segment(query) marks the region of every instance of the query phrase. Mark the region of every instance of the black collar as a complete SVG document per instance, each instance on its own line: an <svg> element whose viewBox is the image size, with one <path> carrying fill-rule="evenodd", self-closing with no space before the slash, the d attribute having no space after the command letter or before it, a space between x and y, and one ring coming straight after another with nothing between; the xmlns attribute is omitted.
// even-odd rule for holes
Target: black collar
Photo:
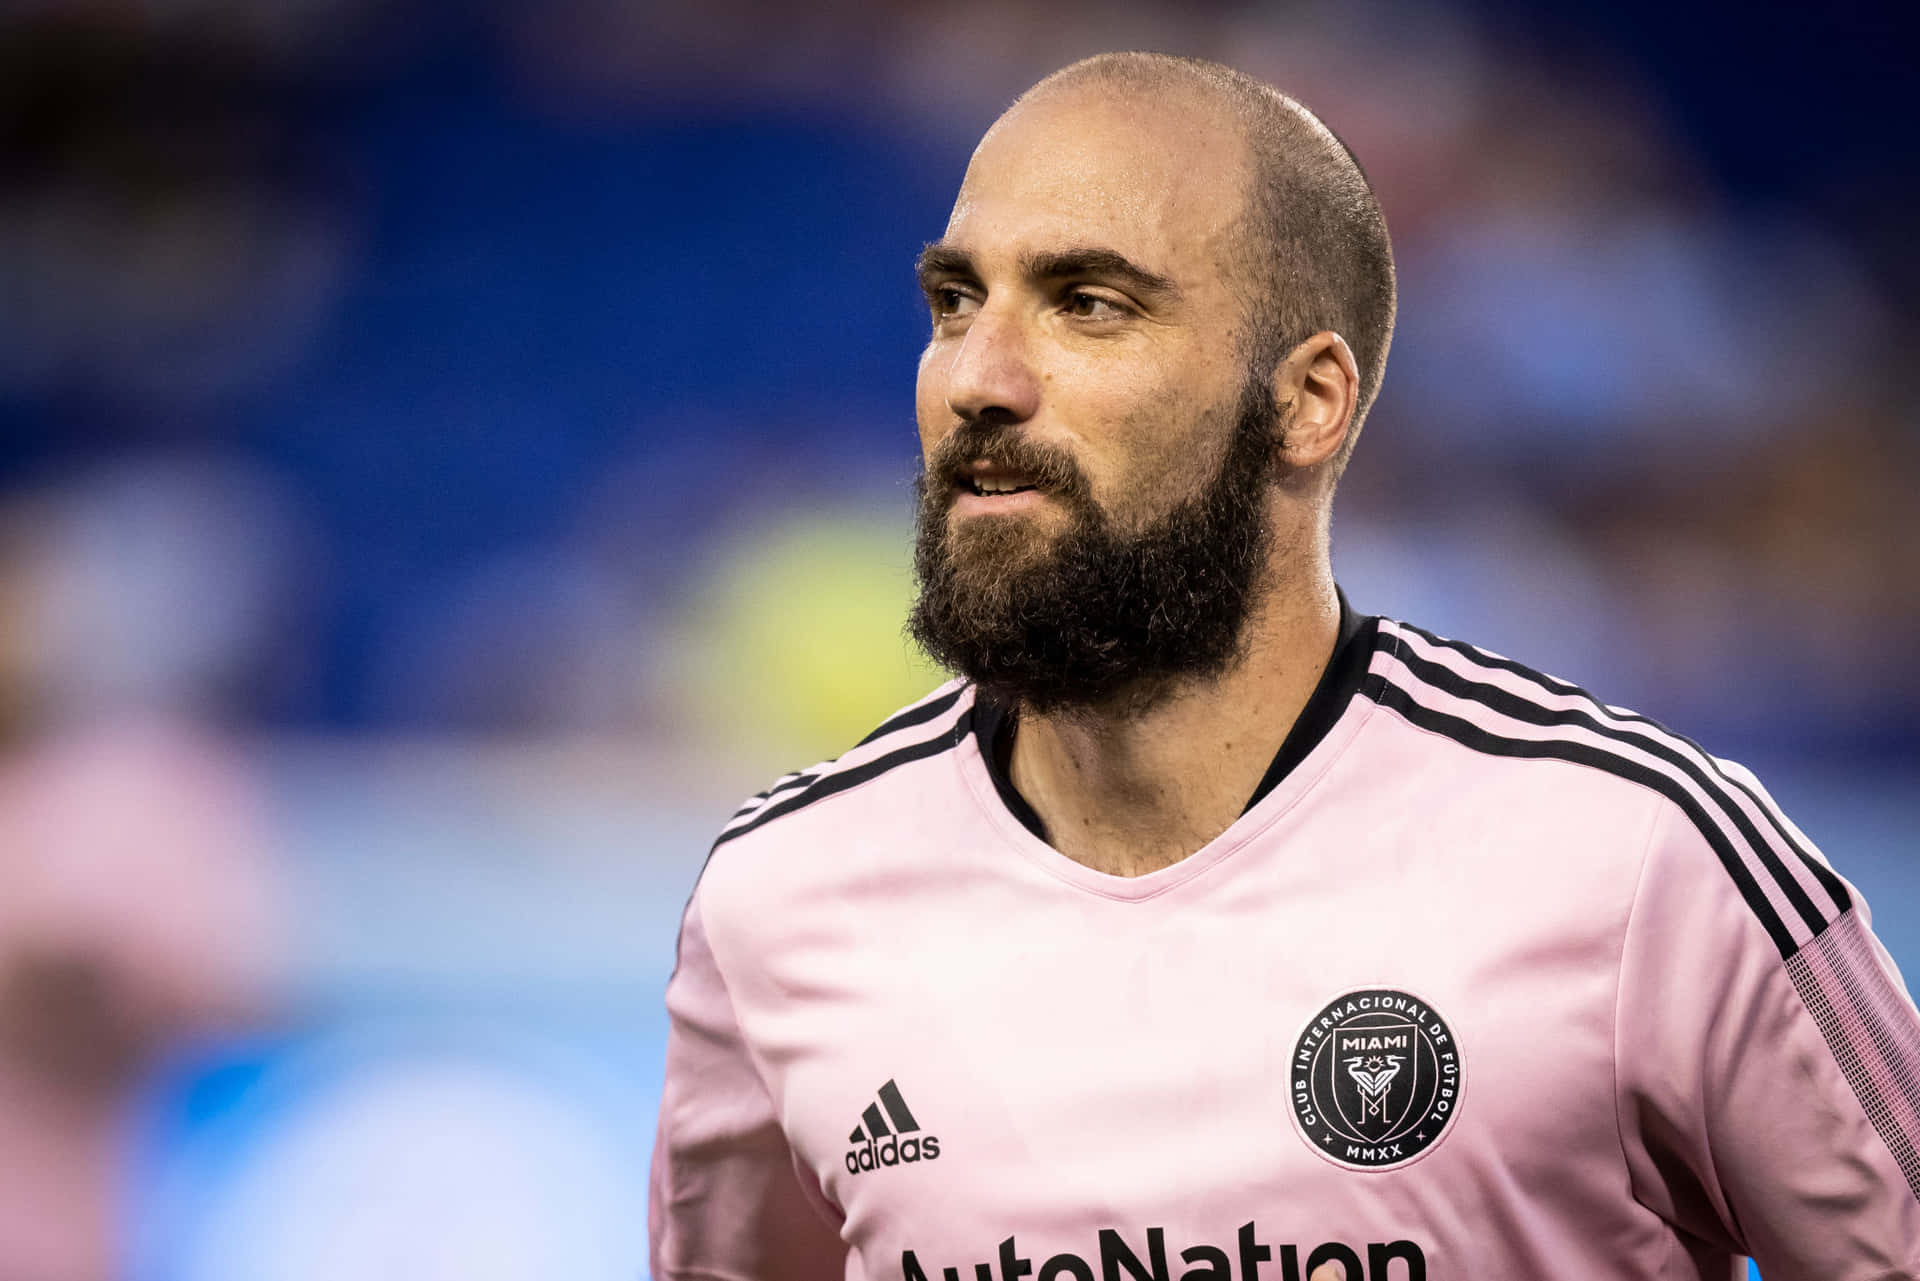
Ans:
<svg viewBox="0 0 1920 1281"><path fill-rule="evenodd" d="M1339 592L1340 625L1334 653L1309 699L1241 812L1245 813L1265 798L1311 751L1333 727L1361 685L1370 661L1378 619L1353 612L1343 592ZM984 694L977 694L970 721L983 760L1001 800L1022 825L1044 842L1046 835L1038 815L1013 786L1006 766L1014 718L1009 709L988 699Z"/></svg>

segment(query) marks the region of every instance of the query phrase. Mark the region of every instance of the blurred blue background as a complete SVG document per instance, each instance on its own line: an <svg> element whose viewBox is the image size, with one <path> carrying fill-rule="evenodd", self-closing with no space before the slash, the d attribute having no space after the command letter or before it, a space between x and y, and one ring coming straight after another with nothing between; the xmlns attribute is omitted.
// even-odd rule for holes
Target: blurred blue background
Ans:
<svg viewBox="0 0 1920 1281"><path fill-rule="evenodd" d="M644 1182L674 924L713 830L772 775L833 753L939 678L904 645L913 367L926 323L909 267L944 216L977 134L1027 83L1086 52L1132 46L1214 56L1271 79L1316 108L1359 154L1380 191L1401 263L1402 315L1384 390L1337 506L1336 568L1355 605L1475 640L1587 685L1749 763L1870 900L1894 956L1920 969L1920 604L1914 206L1920 187L1904 80L1916 20L1892 0L1805 7L1487 0L1300 4L822 2L156 0L8 5L0 11L0 825L0 1166L40 1174L0 1186L0 1254L40 1278L626 1278L644 1269Z"/></svg>

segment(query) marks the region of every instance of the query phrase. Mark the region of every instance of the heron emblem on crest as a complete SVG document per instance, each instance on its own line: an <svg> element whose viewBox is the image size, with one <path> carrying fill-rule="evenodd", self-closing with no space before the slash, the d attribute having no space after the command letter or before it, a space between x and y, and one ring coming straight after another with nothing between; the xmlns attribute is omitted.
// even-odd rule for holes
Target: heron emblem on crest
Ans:
<svg viewBox="0 0 1920 1281"><path fill-rule="evenodd" d="M1362 1118L1384 1118L1388 1090L1395 1076L1399 1073L1403 1060L1399 1055L1375 1056L1350 1058L1346 1062L1348 1074L1359 1087Z"/></svg>

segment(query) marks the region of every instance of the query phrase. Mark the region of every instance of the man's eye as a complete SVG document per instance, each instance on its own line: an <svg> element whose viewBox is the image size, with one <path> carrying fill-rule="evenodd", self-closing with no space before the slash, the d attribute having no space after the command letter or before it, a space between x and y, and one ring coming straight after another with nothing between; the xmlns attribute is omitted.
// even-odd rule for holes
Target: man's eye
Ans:
<svg viewBox="0 0 1920 1281"><path fill-rule="evenodd" d="M1118 304L1102 296L1084 291L1073 291L1066 296L1065 310L1070 314L1077 317L1093 319L1109 319L1123 315L1124 311Z"/></svg>
<svg viewBox="0 0 1920 1281"><path fill-rule="evenodd" d="M934 314L941 318L953 317L969 313L977 307L977 300L965 290L957 286L939 286L929 291L929 300Z"/></svg>

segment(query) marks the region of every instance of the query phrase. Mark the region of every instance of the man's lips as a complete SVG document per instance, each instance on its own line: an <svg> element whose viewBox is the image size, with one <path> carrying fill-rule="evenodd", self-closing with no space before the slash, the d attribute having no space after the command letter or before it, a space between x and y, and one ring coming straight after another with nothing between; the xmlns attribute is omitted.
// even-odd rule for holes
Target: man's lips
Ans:
<svg viewBox="0 0 1920 1281"><path fill-rule="evenodd" d="M1024 488L1003 492L979 492L969 486L963 485L953 490L949 510L953 516L967 518L993 516L1009 516L1016 513L1037 510L1054 501L1046 492L1037 488Z"/></svg>
<svg viewBox="0 0 1920 1281"><path fill-rule="evenodd" d="M951 471L951 510L957 516L1007 515L1036 507L1049 501L1047 488L1037 483L1030 473L990 459L977 459Z"/></svg>
<svg viewBox="0 0 1920 1281"><path fill-rule="evenodd" d="M961 493L990 498L1038 491L1039 487L1032 477L1023 471L988 460L976 460L959 468L955 476L955 486Z"/></svg>

